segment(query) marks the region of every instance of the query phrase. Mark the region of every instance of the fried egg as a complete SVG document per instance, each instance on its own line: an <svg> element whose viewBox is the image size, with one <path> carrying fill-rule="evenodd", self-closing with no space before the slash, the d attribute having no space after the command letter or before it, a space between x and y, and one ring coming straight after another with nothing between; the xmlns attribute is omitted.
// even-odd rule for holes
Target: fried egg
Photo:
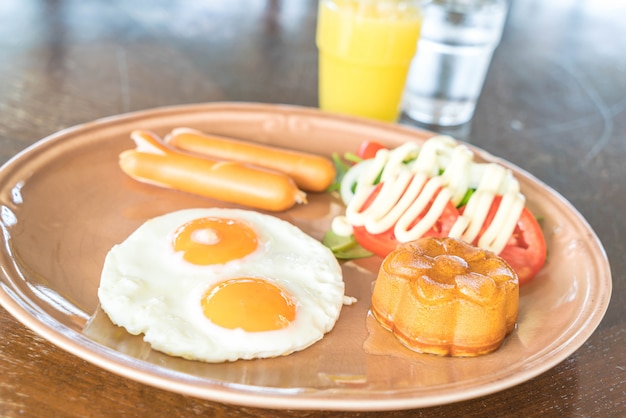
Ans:
<svg viewBox="0 0 626 418"><path fill-rule="evenodd" d="M344 298L344 284L340 266L330 250L295 226L279 218L247 210L212 208L182 210L148 220L121 243L116 245L108 252L103 266L98 294L101 306L112 321L134 335L142 334L153 349L175 356L209 362L218 362L286 355L312 345L333 328L339 316Z"/></svg>

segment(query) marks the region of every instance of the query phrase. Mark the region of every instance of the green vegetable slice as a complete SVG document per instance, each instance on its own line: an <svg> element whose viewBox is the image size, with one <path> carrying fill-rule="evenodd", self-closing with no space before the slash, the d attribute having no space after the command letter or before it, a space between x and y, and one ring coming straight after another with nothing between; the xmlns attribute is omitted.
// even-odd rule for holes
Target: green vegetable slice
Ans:
<svg viewBox="0 0 626 418"><path fill-rule="evenodd" d="M325 234L322 243L332 251L336 258L341 259L354 259L368 257L374 255L370 251L366 250L358 244L353 235L347 236L338 235L331 230Z"/></svg>

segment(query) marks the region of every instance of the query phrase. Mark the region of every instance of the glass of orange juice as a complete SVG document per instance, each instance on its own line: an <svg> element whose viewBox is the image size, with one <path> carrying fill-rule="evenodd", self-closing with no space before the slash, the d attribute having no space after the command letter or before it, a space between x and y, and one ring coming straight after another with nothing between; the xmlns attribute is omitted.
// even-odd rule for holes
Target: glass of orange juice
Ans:
<svg viewBox="0 0 626 418"><path fill-rule="evenodd" d="M409 68L416 51L422 21L421 0L320 0L319 7L316 41L319 52L319 104L321 109L328 111L359 116L392 122L397 120L400 113L401 100Z"/></svg>

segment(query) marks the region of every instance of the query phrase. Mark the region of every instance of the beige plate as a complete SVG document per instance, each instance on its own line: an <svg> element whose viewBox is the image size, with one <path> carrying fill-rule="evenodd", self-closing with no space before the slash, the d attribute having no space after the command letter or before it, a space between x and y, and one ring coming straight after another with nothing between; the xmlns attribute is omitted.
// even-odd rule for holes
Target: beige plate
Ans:
<svg viewBox="0 0 626 418"><path fill-rule="evenodd" d="M364 138L394 146L408 140L422 140L432 134L399 126L330 115L312 109L272 105L217 103L155 109L103 119L58 132L17 155L0 169L0 224L2 232L0 255L0 302L17 319L58 346L101 367L140 382L189 395L229 403L271 408L357 410L388 410L432 406L481 396L517 385L555 366L580 347L597 327L607 308L612 287L608 262L600 242L581 215L557 193L522 170L502 160L519 178L530 208L543 219L550 260L536 279L521 290L519 326L496 353L476 358L444 358L414 353L399 345L368 316L371 286L381 260L375 257L343 264L347 295L359 298L355 305L344 307L335 328L322 340L306 350L281 358L218 364L207 364L174 358L151 350L142 340L112 325L98 307L97 290L103 258L112 245L120 242L148 218L183 208L227 205L190 195L137 183L119 171L116 158L120 152L133 146L128 134L135 128L151 129L162 136L174 127L188 126L223 135L326 154L356 150ZM310 195L310 203L278 215L320 239L334 216L344 209L330 194ZM482 159L497 159L479 151Z"/></svg>

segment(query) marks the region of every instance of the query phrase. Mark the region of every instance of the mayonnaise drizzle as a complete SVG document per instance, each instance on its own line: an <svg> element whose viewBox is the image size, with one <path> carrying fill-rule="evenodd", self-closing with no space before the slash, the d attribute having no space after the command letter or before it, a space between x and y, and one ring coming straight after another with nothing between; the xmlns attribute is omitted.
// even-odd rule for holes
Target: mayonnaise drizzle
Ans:
<svg viewBox="0 0 626 418"><path fill-rule="evenodd" d="M475 189L464 210L452 227L449 236L473 242L482 230L488 213L495 196L503 196L493 220L478 241L478 246L496 253L500 253L512 235L525 203L525 197L520 193L519 184L509 169L494 163L474 163L471 150L448 136L441 135L429 139L421 146L413 142L407 142L392 150L383 149L378 152L373 160L369 160L356 166L347 173L355 176L356 184L354 195L341 191L347 205L345 217L338 217L333 223L333 231L343 236L352 232L350 226L364 226L367 231L373 234L383 233L393 227L396 239L402 243L417 239L430 230L443 213L449 200L457 207L470 188ZM379 174L382 186L367 208L363 209L375 188ZM430 207L416 224L415 219L432 203ZM367 168L358 166L367 163Z"/></svg>

